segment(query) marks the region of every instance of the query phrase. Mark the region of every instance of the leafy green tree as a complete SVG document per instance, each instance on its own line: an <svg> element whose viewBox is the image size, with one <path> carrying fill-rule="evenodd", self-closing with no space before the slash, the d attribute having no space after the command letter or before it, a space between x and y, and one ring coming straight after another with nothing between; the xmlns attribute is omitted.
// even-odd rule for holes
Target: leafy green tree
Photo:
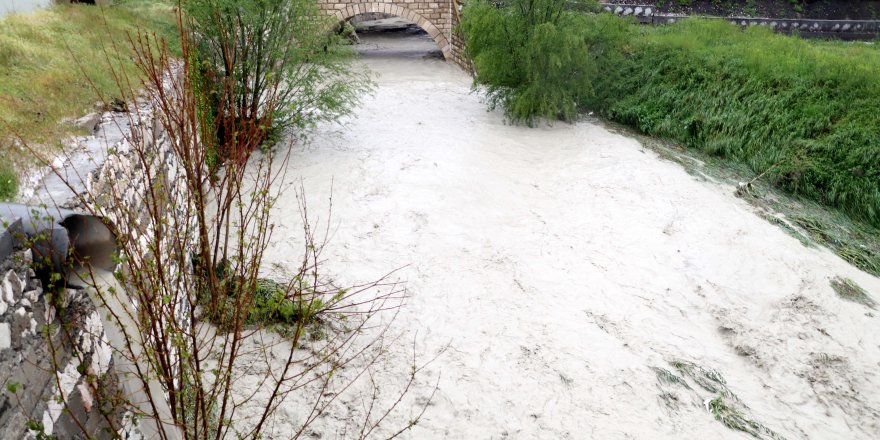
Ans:
<svg viewBox="0 0 880 440"><path fill-rule="evenodd" d="M332 19L321 14L314 0L188 0L186 6L196 38L199 42L198 53L202 92L208 95L208 116L214 120L215 133L208 133L207 139L215 138L222 161L234 156L234 138L260 136L265 141L287 129L298 129L298 136L318 122L334 120L350 113L359 98L371 88L368 77L349 61L355 54L333 30L335 24Z"/></svg>
<svg viewBox="0 0 880 440"><path fill-rule="evenodd" d="M502 4L486 0L476 0L468 3L462 14L461 29L467 42L467 51L473 61L476 72L475 84L484 86L490 108L502 107L507 117L513 121L534 125L539 119L572 121L593 92L592 79L596 73L596 64L590 55L586 32L589 22L583 14L573 11L588 6L586 1L550 0L513 0Z"/></svg>

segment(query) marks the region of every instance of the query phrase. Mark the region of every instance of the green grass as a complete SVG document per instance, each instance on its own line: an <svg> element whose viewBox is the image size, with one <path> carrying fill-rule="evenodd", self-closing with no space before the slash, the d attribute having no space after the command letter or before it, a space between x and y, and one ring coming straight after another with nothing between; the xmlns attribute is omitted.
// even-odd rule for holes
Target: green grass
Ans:
<svg viewBox="0 0 880 440"><path fill-rule="evenodd" d="M18 177L16 171L9 162L0 163L0 200L10 200L15 196L18 190Z"/></svg>
<svg viewBox="0 0 880 440"><path fill-rule="evenodd" d="M687 147L747 165L755 175L768 171L763 179L788 192L840 209L855 218L880 226L880 51L875 44L811 41L775 34L763 27L740 28L720 20L689 19L672 26L640 27L612 17L593 17L597 30L587 36L601 73L593 80L596 93L584 104L611 119L636 128L649 135L679 142Z"/></svg>
<svg viewBox="0 0 880 440"><path fill-rule="evenodd" d="M41 145L43 150L57 148L64 137L78 132L72 126L59 123L64 118L73 118L94 111L95 101L123 96L112 71L122 72L131 77L137 87L138 72L132 60L127 34L142 31L153 32L175 45L177 38L175 18L171 6L163 1L116 1L113 6L57 5L45 10L24 14L14 14L0 19L0 152L14 168L31 165L32 159L23 147L13 141L19 136L28 143ZM0 198L10 198L9 187L2 182L9 175L3 174L0 178Z"/></svg>
<svg viewBox="0 0 880 440"><path fill-rule="evenodd" d="M253 306L248 312L246 323L253 325L281 325L299 322L311 323L316 321L327 306L320 298L291 295L282 284L266 279L261 279L258 284L256 296Z"/></svg>
<svg viewBox="0 0 880 440"><path fill-rule="evenodd" d="M321 326L328 314L328 310L341 299L346 291L341 291L334 295L322 295L312 292L292 292L289 286L269 279L258 279L254 295L245 299L237 298L239 293L233 280L227 280L229 292L219 305L218 313L208 318L222 330L227 331L238 322L236 318L241 306L247 309L241 323L248 326L270 329L282 335L291 336L299 327L308 330L311 338L322 339L324 330ZM202 296L199 301L207 310L211 301L208 296Z"/></svg>

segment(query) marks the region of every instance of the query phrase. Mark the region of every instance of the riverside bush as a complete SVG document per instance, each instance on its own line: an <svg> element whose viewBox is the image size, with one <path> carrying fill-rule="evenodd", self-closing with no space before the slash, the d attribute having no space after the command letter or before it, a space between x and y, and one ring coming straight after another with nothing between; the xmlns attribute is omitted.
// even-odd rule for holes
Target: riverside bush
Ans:
<svg viewBox="0 0 880 440"><path fill-rule="evenodd" d="M514 121L534 122L534 118L573 120L572 113L554 114L519 105L507 96L521 99L530 87L554 87L553 92L574 102L565 108L592 109L605 117L634 127L647 134L682 143L688 147L742 163L786 191L836 208L876 226L880 224L880 50L873 44L812 41L775 34L761 26L742 29L721 20L688 19L675 25L654 27L640 26L615 16L582 14L570 20L578 25L563 27L564 40L584 42L566 48L566 56L539 67L555 71L520 73L541 56L530 51L518 39L506 40L503 28L476 1L465 12L477 12L473 18L463 17L462 27L478 73L475 81L485 85L491 104L501 104ZM554 83L525 81L531 75L559 79ZM500 89L505 99L496 99Z"/></svg>
<svg viewBox="0 0 880 440"><path fill-rule="evenodd" d="M510 120L532 125L539 119L574 120L586 99L592 92L590 80L596 73L593 59L583 55L588 51L587 42L578 30L584 26L587 17L578 13L566 10L567 0L514 0L503 8L488 0L478 0L468 3L462 15L461 28L467 39L467 50L474 63L476 74L475 84L484 85L490 108L501 107Z"/></svg>
<svg viewBox="0 0 880 440"><path fill-rule="evenodd" d="M270 143L288 129L295 129L297 138L320 122L334 121L351 113L362 95L369 92L371 84L366 73L350 62L356 54L341 36L331 31L336 20L321 14L316 3L309 0L190 0L185 6L193 21L193 30L199 37L198 51L201 89L211 104L204 117L213 120L213 132L204 134L208 142L215 143L221 161L233 158L241 160L239 149L251 149L263 143ZM236 145L236 138L252 139L255 135L260 141L246 147Z"/></svg>

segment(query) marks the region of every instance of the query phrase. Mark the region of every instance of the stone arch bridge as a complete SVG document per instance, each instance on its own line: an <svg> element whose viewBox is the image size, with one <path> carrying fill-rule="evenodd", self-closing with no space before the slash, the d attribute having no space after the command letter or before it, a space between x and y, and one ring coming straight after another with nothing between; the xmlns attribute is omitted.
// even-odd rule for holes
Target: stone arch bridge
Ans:
<svg viewBox="0 0 880 440"><path fill-rule="evenodd" d="M325 13L336 17L341 21L347 20L357 15L367 13L385 13L401 17L415 23L429 34L443 53L446 60L455 62L468 70L468 65L464 53L464 40L459 36L454 34L453 30L459 21L459 2L455 0L318 0L319 8Z"/></svg>

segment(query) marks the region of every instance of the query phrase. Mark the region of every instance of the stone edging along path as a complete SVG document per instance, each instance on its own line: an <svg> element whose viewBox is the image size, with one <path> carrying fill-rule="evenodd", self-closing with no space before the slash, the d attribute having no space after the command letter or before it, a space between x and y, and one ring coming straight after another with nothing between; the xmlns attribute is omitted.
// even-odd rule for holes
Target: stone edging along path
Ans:
<svg viewBox="0 0 880 440"><path fill-rule="evenodd" d="M823 38L831 38L847 40L870 40L880 37L880 20L835 20L813 19L781 19L757 17L706 17L704 18L724 19L742 27L751 26L768 26L777 32L789 34L796 33L804 37ZM689 17L687 15L659 13L654 5L624 5L600 3L602 10L606 12L622 16L630 16L640 23L659 25L670 24Z"/></svg>

